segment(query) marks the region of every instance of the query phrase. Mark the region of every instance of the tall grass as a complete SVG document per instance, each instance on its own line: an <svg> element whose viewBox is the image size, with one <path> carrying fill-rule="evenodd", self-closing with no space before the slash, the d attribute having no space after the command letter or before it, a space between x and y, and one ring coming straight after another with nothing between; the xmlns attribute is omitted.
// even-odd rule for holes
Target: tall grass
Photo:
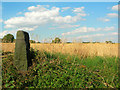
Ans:
<svg viewBox="0 0 120 90"><path fill-rule="evenodd" d="M96 44L91 43L87 44L79 43L63 44L42 44L34 43L36 44L31 44L31 47L38 50L43 50L48 51L52 53L59 52L64 54L77 55L80 57L83 56L81 57L92 56L118 56L118 44L114 44L98 43L94 43ZM13 43L8 44L10 43L2 43L2 50L6 52L10 51L13 52L14 52L15 44Z"/></svg>

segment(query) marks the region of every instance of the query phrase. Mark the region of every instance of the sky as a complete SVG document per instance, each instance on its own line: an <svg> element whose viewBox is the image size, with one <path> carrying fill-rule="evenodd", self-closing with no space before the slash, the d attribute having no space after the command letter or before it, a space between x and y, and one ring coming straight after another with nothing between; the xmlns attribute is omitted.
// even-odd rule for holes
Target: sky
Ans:
<svg viewBox="0 0 120 90"><path fill-rule="evenodd" d="M0 0L3 2L119 2L119 0Z"/></svg>
<svg viewBox="0 0 120 90"><path fill-rule="evenodd" d="M115 42L119 41L118 40L118 3L116 2L2 2L2 12L2 17L0 20L1 23L2 21L2 29L0 33L0 38L9 33L13 34L16 39L16 33L18 30L22 30L27 31L30 35L30 39L31 39L42 42L49 42L56 37L60 38L64 41L91 41L104 42L108 40Z"/></svg>

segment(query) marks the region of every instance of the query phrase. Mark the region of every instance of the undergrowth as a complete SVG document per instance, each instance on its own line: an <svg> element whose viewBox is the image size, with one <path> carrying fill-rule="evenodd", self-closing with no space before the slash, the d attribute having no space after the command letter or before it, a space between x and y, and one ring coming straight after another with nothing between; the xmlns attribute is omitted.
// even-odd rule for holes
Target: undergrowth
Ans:
<svg viewBox="0 0 120 90"><path fill-rule="evenodd" d="M9 55L5 58L3 58L2 71L2 87L5 88L117 88L119 87L118 72L118 61L119 59L115 57L98 57L100 56L93 57L79 58L76 56L64 55L60 53L51 53L44 51L40 51L32 49L31 48L31 52L32 66L29 67L27 72L20 72L15 68L13 64L13 60L14 54L13 55Z"/></svg>

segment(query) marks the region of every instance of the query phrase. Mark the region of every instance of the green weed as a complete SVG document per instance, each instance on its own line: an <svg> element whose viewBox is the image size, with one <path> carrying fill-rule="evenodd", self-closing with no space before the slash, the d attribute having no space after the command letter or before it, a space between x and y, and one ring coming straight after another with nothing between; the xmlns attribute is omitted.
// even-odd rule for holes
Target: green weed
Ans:
<svg viewBox="0 0 120 90"><path fill-rule="evenodd" d="M31 48L31 52L33 65L29 67L28 71L24 74L23 74L16 69L13 64L13 55L3 58L2 72L3 76L3 82L2 84L3 88L117 88L119 87L118 74L118 60L120 60L116 57L101 57L95 56L97 57L78 58L77 56L64 55L60 53L51 53L44 51L40 51L32 49Z"/></svg>

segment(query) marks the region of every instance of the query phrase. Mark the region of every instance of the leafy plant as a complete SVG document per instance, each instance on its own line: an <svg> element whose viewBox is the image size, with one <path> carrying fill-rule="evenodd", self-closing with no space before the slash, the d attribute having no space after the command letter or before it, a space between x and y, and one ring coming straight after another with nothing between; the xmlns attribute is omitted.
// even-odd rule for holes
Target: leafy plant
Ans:
<svg viewBox="0 0 120 90"><path fill-rule="evenodd" d="M3 75L3 82L2 84L3 88L118 88L120 84L120 82L118 79L118 71L117 66L118 68L118 63L117 63L120 59L116 57L91 57L83 58L81 59L76 56L65 55L58 53L50 53L45 51L41 51L35 50L31 48L31 55L33 56L32 60L33 62L32 66L30 66L27 72L19 72L14 66L12 62L13 56L14 55L9 56L8 54L8 57L3 59L2 71Z"/></svg>

